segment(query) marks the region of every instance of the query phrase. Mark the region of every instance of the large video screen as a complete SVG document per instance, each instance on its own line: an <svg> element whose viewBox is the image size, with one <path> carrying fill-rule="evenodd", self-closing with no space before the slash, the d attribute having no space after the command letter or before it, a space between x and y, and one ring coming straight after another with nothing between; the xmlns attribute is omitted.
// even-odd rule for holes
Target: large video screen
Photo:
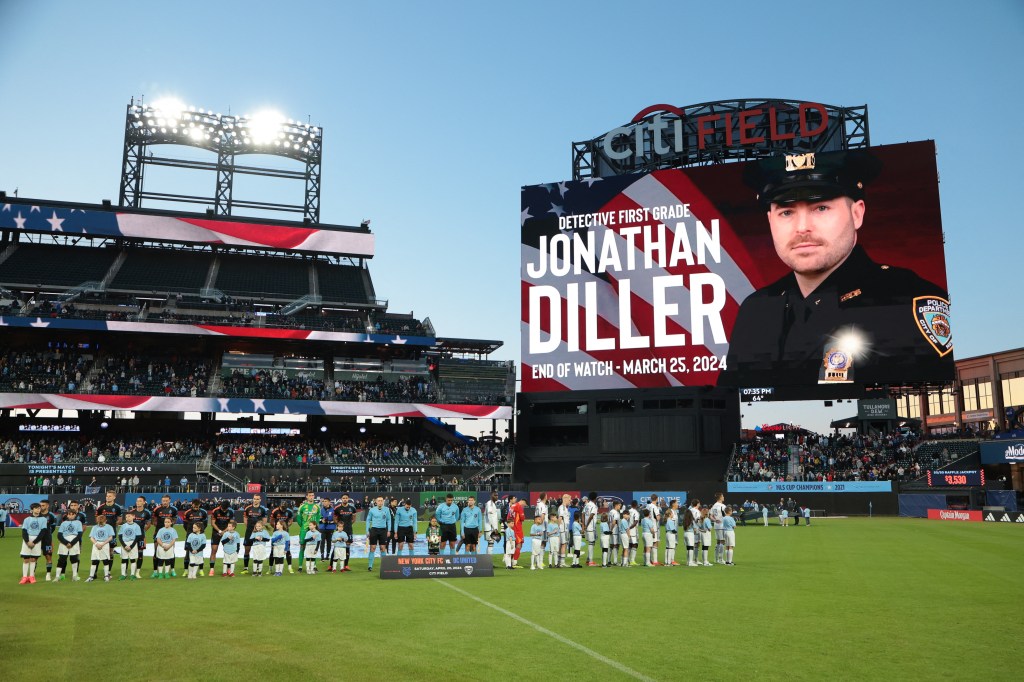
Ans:
<svg viewBox="0 0 1024 682"><path fill-rule="evenodd" d="M862 395L868 387L950 381L954 377L952 332L946 278L934 143L930 141L686 169L529 186L522 188L521 294L523 392L699 386L729 386L784 398Z"/></svg>

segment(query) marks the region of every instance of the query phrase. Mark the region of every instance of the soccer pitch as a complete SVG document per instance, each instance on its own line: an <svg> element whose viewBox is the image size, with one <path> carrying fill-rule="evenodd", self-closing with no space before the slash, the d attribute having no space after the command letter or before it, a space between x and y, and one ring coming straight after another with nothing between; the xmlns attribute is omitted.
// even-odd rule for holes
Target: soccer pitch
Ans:
<svg viewBox="0 0 1024 682"><path fill-rule="evenodd" d="M1024 528L1009 524L877 519L816 519L811 527L742 526L737 529L736 566L506 571L497 556L494 578L444 580L382 580L366 570L366 559L352 560L353 573L253 577L150 580L151 560L146 558L141 582L47 583L42 561L34 585L20 585L20 529L9 529L0 544L0 670L6 679L132 677L172 679L428 679L736 679L1020 679L1016 631L1024 594L1020 573L1024 560Z"/></svg>

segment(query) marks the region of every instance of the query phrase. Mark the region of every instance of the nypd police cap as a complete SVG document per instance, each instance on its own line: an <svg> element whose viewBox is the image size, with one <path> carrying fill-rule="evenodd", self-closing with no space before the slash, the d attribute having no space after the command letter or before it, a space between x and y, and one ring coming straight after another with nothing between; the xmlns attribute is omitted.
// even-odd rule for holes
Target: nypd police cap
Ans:
<svg viewBox="0 0 1024 682"><path fill-rule="evenodd" d="M747 184L756 190L758 201L767 208L773 203L782 204L804 201L822 201L845 195L855 200L863 199L865 186L878 176L881 164L875 157L862 150L853 150L839 152L790 154L767 157L748 167L745 177Z"/></svg>

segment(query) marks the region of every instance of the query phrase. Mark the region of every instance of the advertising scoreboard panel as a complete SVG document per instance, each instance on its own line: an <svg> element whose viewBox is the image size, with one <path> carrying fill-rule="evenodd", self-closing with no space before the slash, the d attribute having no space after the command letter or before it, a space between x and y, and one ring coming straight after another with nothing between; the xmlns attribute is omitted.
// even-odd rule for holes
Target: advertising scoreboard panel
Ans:
<svg viewBox="0 0 1024 682"><path fill-rule="evenodd" d="M755 161L529 186L521 190L521 317L523 392L713 386L759 389L774 399L862 396L866 386L948 382L955 377L934 144L930 141L846 151L773 158L779 170ZM810 200L762 206L757 199L775 177L794 178L801 170L813 180L858 186L863 197L826 200L802 188Z"/></svg>

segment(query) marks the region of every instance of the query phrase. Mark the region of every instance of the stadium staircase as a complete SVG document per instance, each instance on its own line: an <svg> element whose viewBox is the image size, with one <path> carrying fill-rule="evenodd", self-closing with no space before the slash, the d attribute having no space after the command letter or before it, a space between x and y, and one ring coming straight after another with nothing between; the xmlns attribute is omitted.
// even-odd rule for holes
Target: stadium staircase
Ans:
<svg viewBox="0 0 1024 682"><path fill-rule="evenodd" d="M121 251L117 256L104 276L100 284L100 288L105 290L110 284L121 268L127 257L127 253L125 251Z"/></svg>
<svg viewBox="0 0 1024 682"><path fill-rule="evenodd" d="M7 260L14 252L18 248L18 244L16 243L7 247L0 255L0 264Z"/></svg>
<svg viewBox="0 0 1024 682"><path fill-rule="evenodd" d="M504 462L495 465L491 465L471 475L470 479L477 479L482 483L488 481L498 475L512 475L512 467L511 462Z"/></svg>
<svg viewBox="0 0 1024 682"><path fill-rule="evenodd" d="M57 297L57 301L61 303L67 303L73 301L85 293L102 291L103 287L102 282L96 281L87 281L67 290Z"/></svg>
<svg viewBox="0 0 1024 682"><path fill-rule="evenodd" d="M790 480L801 480L797 477L800 475L800 468L799 459L797 455L795 446L790 446L789 459L787 463L787 473Z"/></svg>
<svg viewBox="0 0 1024 682"><path fill-rule="evenodd" d="M424 420L422 424L424 431L438 437L444 441L459 445L465 445L470 441L453 427L436 418L431 417Z"/></svg>
<svg viewBox="0 0 1024 682"><path fill-rule="evenodd" d="M212 463L212 458L207 457L198 461L196 467L196 473L205 474L217 480L226 487L235 492L243 492L245 488L244 482L239 478L228 471Z"/></svg>
<svg viewBox="0 0 1024 682"><path fill-rule="evenodd" d="M280 310L278 314L283 317L295 314L310 306L314 306L322 303L322 297L317 294L307 294L293 301Z"/></svg>

